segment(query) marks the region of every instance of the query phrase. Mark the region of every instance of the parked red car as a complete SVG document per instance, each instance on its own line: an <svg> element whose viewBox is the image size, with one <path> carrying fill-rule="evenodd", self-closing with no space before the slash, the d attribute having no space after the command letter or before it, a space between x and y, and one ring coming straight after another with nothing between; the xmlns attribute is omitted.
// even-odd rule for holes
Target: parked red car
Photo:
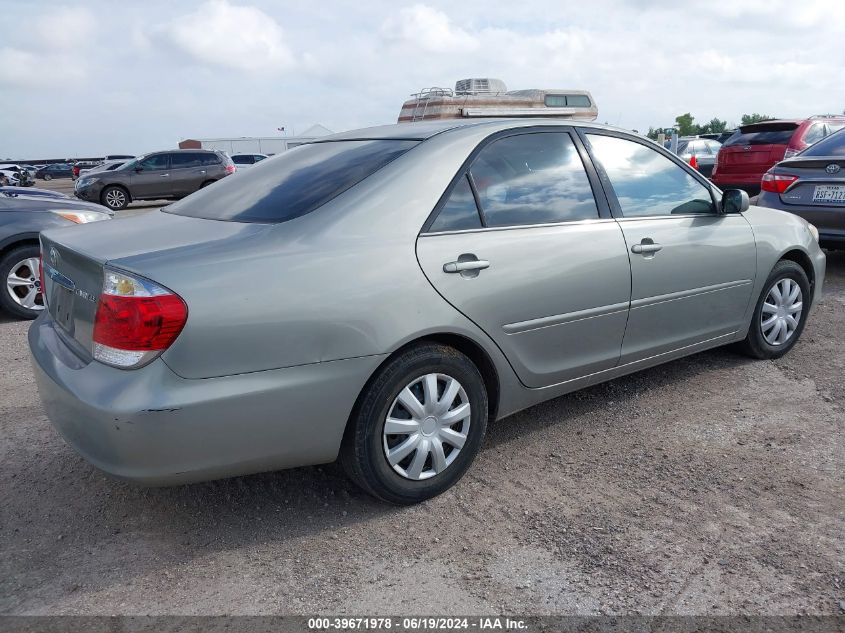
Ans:
<svg viewBox="0 0 845 633"><path fill-rule="evenodd" d="M725 141L716 158L711 180L722 189L741 188L753 195L760 191L761 178L773 165L796 154L835 131L845 127L845 116L814 116L807 119L781 120L773 120L742 126L729 138Z"/></svg>

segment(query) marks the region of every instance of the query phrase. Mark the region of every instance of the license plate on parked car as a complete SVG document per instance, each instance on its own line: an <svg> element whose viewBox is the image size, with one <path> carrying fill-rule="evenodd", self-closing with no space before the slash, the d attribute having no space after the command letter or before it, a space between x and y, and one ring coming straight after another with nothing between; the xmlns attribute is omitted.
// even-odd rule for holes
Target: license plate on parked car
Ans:
<svg viewBox="0 0 845 633"><path fill-rule="evenodd" d="M824 202L845 203L845 185L819 185L814 187L813 202Z"/></svg>

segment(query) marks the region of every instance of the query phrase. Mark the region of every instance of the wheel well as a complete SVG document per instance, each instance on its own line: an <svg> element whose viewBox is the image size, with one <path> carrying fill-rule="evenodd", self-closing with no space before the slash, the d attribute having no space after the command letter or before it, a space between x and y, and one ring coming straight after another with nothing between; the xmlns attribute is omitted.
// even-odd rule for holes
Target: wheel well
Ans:
<svg viewBox="0 0 845 633"><path fill-rule="evenodd" d="M409 342L393 352L385 361L389 360L410 347L429 342L434 342L454 348L464 354L475 364L482 376L488 394L489 420L495 420L498 413L500 389L499 378L495 366L489 356L483 348L470 339L460 335L449 333L440 333L427 335Z"/></svg>
<svg viewBox="0 0 845 633"><path fill-rule="evenodd" d="M796 249L785 253L781 258L781 260L789 260L798 264L805 272L809 281L811 289L813 289L815 285L814 269L811 261L808 255L802 251Z"/></svg>
<svg viewBox="0 0 845 633"><path fill-rule="evenodd" d="M202 183L199 188L203 188L217 181L214 179L209 179L207 180L202 182Z"/></svg>
<svg viewBox="0 0 845 633"><path fill-rule="evenodd" d="M37 238L26 238L6 244L0 248L0 259L6 256L7 253L16 248L24 246L38 246L41 244Z"/></svg>

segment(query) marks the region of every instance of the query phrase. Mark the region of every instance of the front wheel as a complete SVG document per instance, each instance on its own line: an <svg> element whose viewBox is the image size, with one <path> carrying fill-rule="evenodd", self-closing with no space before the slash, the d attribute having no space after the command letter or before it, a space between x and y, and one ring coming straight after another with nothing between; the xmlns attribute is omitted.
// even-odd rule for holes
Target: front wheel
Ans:
<svg viewBox="0 0 845 633"><path fill-rule="evenodd" d="M740 345L741 350L752 357L762 359L772 359L782 357L795 345L801 334L805 325L810 305L811 295L810 285L806 273L796 262L783 260L776 264L768 278L757 303L747 337Z"/></svg>
<svg viewBox="0 0 845 633"><path fill-rule="evenodd" d="M101 194L101 203L114 211L123 210L129 203L129 198L125 190L120 187L114 186L109 186L104 189Z"/></svg>
<svg viewBox="0 0 845 633"><path fill-rule="evenodd" d="M45 181L49 181L53 178L51 174L47 173L49 174L44 174L43 178Z"/></svg>
<svg viewBox="0 0 845 633"><path fill-rule="evenodd" d="M388 362L366 387L351 417L341 452L341 461L350 478L368 492L381 499L395 504L414 504L439 495L457 482L470 466L480 448L486 429L488 413L487 393L482 376L470 359L453 348L435 344L425 344L407 350Z"/></svg>

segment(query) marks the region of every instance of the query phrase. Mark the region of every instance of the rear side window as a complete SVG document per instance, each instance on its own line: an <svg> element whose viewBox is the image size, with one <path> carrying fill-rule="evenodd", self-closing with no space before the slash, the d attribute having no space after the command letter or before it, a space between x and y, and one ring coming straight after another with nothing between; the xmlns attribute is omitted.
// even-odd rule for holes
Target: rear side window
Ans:
<svg viewBox="0 0 845 633"><path fill-rule="evenodd" d="M171 155L171 168L176 169L194 167L202 166L202 155L195 153L180 153Z"/></svg>
<svg viewBox="0 0 845 633"><path fill-rule="evenodd" d="M845 129L827 137L803 151L800 156L817 156L824 157L845 156Z"/></svg>
<svg viewBox="0 0 845 633"><path fill-rule="evenodd" d="M477 190L482 213L488 227L512 226L571 221L598 218L598 211L592 190L581 158L569 134L564 132L550 132L517 135L496 140L482 149L470 168L470 173Z"/></svg>
<svg viewBox="0 0 845 633"><path fill-rule="evenodd" d="M587 134L592 151L599 164L603 167L610 181L624 217L660 216L664 215L709 214L716 213L710 190L677 164L659 152L642 144L620 138L601 135Z"/></svg>
<svg viewBox="0 0 845 633"><path fill-rule="evenodd" d="M205 166L213 165L217 165L221 163L221 158L218 154L214 153L202 153L202 165Z"/></svg>
<svg viewBox="0 0 845 633"><path fill-rule="evenodd" d="M279 223L304 215L316 209L374 173L415 146L419 141L377 139L373 140L321 142L303 145L279 155L272 160L265 160L235 177L222 179L213 187L205 188L186 198L167 207L167 212L185 216L240 222Z"/></svg>
<svg viewBox="0 0 845 633"><path fill-rule="evenodd" d="M762 123L742 127L733 134L730 138L725 141L723 147L739 145L758 145L775 144L788 145L794 133L798 126L796 123Z"/></svg>
<svg viewBox="0 0 845 633"><path fill-rule="evenodd" d="M816 123L811 125L804 135L803 142L809 145L811 145L819 141L824 138L826 134L824 123Z"/></svg>
<svg viewBox="0 0 845 633"><path fill-rule="evenodd" d="M444 231L477 229L482 227L476 203L468 180L468 176L464 176L456 185L447 201L432 224L429 230L433 232Z"/></svg>

